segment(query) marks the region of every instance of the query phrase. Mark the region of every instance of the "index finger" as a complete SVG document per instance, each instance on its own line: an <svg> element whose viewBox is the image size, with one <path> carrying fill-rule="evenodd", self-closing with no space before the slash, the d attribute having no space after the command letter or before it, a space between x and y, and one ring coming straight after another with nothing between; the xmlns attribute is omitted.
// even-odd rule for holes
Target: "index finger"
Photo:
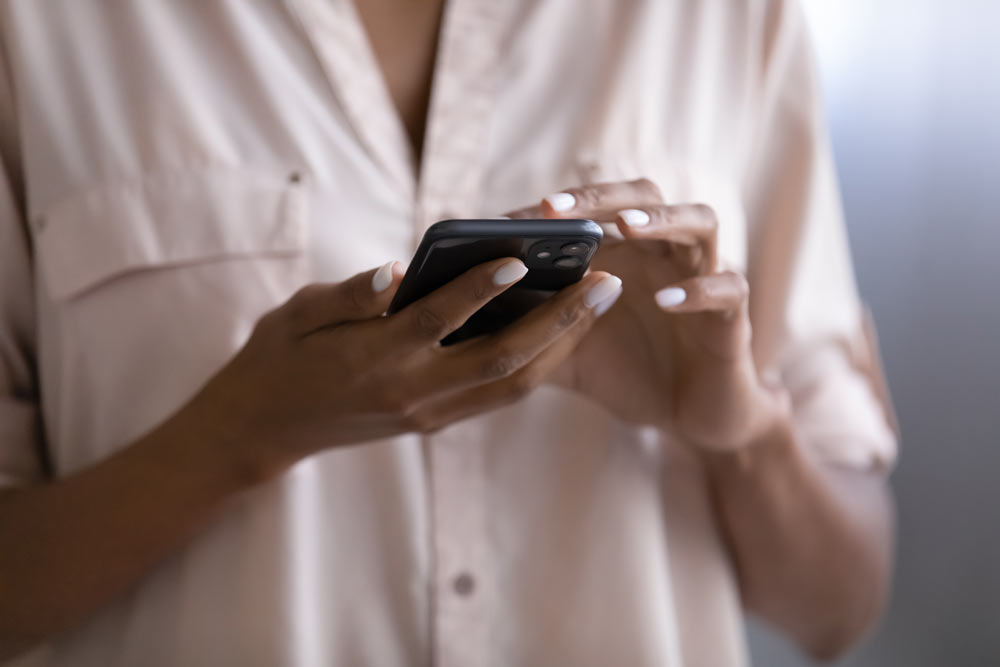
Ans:
<svg viewBox="0 0 1000 667"><path fill-rule="evenodd" d="M447 349L447 362L436 377L432 379L438 389L462 387L496 381L509 376L530 363L552 345L572 331L587 327L606 311L622 291L622 280L616 276L600 271L589 274L579 282L565 288L511 324L495 333L463 342Z"/></svg>
<svg viewBox="0 0 1000 667"><path fill-rule="evenodd" d="M582 217L609 222L613 221L618 210L625 208L658 205L664 202L658 187L648 178L641 178L636 180L594 184L571 188L549 195L542 200L541 208L547 217Z"/></svg>
<svg viewBox="0 0 1000 667"><path fill-rule="evenodd" d="M395 327L397 336L392 337L396 345L420 346L438 342L460 327L481 307L525 276L529 270L518 258L504 258L483 263L467 271L456 278L390 316L391 326Z"/></svg>
<svg viewBox="0 0 1000 667"><path fill-rule="evenodd" d="M718 247L718 220L714 210L705 204L683 204L681 205L661 205L631 208L618 211L616 217L616 225L624 238L632 240L660 241L689 247L700 252L700 256L695 257L698 270L702 273L714 272L717 263Z"/></svg>

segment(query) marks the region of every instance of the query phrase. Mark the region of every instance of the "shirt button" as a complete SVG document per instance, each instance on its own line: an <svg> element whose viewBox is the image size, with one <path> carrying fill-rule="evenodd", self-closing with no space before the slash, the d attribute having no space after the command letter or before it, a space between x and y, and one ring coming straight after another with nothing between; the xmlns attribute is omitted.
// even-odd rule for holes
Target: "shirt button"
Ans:
<svg viewBox="0 0 1000 667"><path fill-rule="evenodd" d="M296 171L292 171L288 176L288 182L291 184L296 184L300 183L302 178L300 172Z"/></svg>
<svg viewBox="0 0 1000 667"><path fill-rule="evenodd" d="M465 597L470 595L474 592L476 583L474 577L468 573L461 573L453 579L452 585L455 592L459 595Z"/></svg>

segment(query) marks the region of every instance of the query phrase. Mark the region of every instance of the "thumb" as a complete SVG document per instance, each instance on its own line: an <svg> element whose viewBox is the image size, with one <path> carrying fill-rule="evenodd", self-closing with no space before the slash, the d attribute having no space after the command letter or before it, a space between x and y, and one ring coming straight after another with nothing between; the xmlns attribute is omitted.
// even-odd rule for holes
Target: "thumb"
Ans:
<svg viewBox="0 0 1000 667"><path fill-rule="evenodd" d="M322 328L346 322L365 320L380 316L387 310L402 277L402 271L397 261L390 261L380 267L356 275L342 282L333 284L311 284L299 290L286 304L294 330L301 335L306 335Z"/></svg>

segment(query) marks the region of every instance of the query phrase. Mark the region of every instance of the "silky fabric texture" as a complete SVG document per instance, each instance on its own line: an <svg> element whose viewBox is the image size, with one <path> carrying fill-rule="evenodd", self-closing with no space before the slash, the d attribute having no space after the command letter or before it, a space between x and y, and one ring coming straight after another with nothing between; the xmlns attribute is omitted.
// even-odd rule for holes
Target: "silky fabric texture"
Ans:
<svg viewBox="0 0 1000 667"><path fill-rule="evenodd" d="M896 456L892 415L852 275L835 178L803 20L795 4L778 0L544 0L450 0L446 6L420 173L354 8L347 0L0 0L0 479L9 486L69 475L108 456L170 417L245 342L257 318L310 281L337 281L392 259L407 260L425 228L440 218L496 215L576 184L649 176L670 202L708 202L719 215L722 262L749 275L756 352L792 393L799 437L812 454L836 465L885 470ZM427 436L411 435L315 455L281 477L235 499L228 511L129 590L76 628L11 662L15 665L380 665L743 665L747 660L736 577L713 518L697 459L656 431L626 425L578 395L547 385L520 403Z"/></svg>

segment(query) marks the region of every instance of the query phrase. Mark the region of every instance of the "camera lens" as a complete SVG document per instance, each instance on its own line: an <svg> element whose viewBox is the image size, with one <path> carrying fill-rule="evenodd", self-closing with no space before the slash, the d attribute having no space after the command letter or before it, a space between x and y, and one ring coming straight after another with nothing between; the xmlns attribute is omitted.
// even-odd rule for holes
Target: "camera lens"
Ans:
<svg viewBox="0 0 1000 667"><path fill-rule="evenodd" d="M554 265L555 267L563 269L569 269L581 267L584 261L580 257L570 256L562 256L555 260Z"/></svg>
<svg viewBox="0 0 1000 667"><path fill-rule="evenodd" d="M589 244L581 242L567 243L561 247L561 252L567 255L586 255L590 248Z"/></svg>

